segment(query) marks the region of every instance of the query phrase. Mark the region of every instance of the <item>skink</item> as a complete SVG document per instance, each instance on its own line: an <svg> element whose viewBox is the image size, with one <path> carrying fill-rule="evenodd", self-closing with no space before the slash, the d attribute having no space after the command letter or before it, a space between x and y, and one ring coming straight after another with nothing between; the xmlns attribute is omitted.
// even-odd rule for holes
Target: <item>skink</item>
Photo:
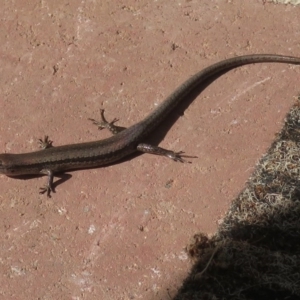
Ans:
<svg viewBox="0 0 300 300"><path fill-rule="evenodd" d="M112 137L98 141L66 145L55 147L51 147L51 143L46 137L44 141L40 140L45 149L33 152L21 154L10 154L8 153L0 154L0 173L10 176L16 176L30 174L44 174L48 176L47 186L41 188L40 193L46 193L49 198L52 190L53 192L53 178L55 173L63 172L69 170L98 167L112 163L134 152L139 151L166 156L176 161L185 161L183 152L176 152L141 143L166 117L179 103L183 101L190 92L204 83L209 79L221 73L246 64L271 62L295 64L300 64L300 58L296 57L267 54L255 54L236 57L221 61L205 68L191 77L180 86L143 120L126 129L114 125L116 119L109 123L105 119L102 111L102 121L100 122L90 119L100 128L106 127L114 134Z"/></svg>

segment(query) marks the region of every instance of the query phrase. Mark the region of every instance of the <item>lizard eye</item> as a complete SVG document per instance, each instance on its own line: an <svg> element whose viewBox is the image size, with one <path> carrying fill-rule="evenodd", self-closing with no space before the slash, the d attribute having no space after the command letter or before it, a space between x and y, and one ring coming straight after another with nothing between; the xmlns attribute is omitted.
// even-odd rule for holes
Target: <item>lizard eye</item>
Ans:
<svg viewBox="0 0 300 300"><path fill-rule="evenodd" d="M6 175L14 173L14 170L11 170L10 164L11 166L11 161L9 157L9 154L7 154L3 153L5 154L0 154L0 174L6 174Z"/></svg>

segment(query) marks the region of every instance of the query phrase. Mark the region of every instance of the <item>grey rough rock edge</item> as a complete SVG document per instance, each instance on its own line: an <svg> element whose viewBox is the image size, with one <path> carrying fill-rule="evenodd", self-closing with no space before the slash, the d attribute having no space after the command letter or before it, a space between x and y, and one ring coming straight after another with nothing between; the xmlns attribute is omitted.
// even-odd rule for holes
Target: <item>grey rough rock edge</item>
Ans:
<svg viewBox="0 0 300 300"><path fill-rule="evenodd" d="M289 4L298 5L300 4L300 0L272 0L274 1L270 1L276 3Z"/></svg>

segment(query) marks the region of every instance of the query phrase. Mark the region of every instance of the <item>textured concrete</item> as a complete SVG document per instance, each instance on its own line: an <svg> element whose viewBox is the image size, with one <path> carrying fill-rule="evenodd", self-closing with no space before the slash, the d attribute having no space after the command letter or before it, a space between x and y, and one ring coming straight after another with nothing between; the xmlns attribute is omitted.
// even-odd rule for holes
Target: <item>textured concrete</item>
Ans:
<svg viewBox="0 0 300 300"><path fill-rule="evenodd" d="M171 299L192 267L184 249L197 231L214 232L233 198L242 190L256 163L270 145L284 118L299 91L300 67L280 64L261 64L243 67L228 73L211 84L183 113L179 109L172 115L179 117L159 145L198 156L191 164L178 164L157 156L143 155L109 167L68 173L72 176L59 181L52 199L38 194L38 189L45 183L46 177L25 180L19 180L1 176L0 211L0 295L6 299ZM145 116L183 81L202 68L217 61L237 55L256 53L274 53L300 56L300 8L296 6L274 4L267 1L137 1L129 0L121 5L119 1L12 1L4 1L0 13L1 30L0 35L0 152L20 153L37 149L37 139L48 134L56 145L94 140L108 136L108 132L100 132L86 119L99 117L99 108L105 107L108 118L120 118L120 125L129 126ZM280 99L291 99L284 104Z"/></svg>

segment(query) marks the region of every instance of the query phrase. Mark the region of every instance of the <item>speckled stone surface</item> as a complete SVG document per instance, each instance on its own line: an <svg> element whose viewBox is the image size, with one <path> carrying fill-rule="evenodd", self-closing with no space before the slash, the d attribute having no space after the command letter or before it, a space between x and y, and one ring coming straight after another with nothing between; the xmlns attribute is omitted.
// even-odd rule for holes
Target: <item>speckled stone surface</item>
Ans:
<svg viewBox="0 0 300 300"><path fill-rule="evenodd" d="M242 190L256 163L265 152L282 126L283 120L299 91L300 67L280 64L261 64L243 67L227 73L218 79L202 92L184 112L178 110L172 115L179 118L161 141L161 146L199 156L189 164L178 164L158 156L142 155L109 167L68 173L72 177L60 179L51 200L37 193L45 181L45 177L21 180L0 176L0 288L0 296L7 299L171 299L193 266L184 249L194 234L200 231L213 234L234 197ZM86 119L99 117L99 108L105 108L107 117L120 119L119 125L129 126L140 120L187 78L204 67L220 60L237 55L257 53L274 53L300 56L299 33L299 7L260 1L136 1L129 0L122 4L118 1L43 1L5 1L0 12L0 96L0 152L19 153L38 149L37 140L47 133L56 145L94 140L109 136L108 132L100 132ZM280 99L291 99L283 104ZM159 128L154 135L161 133Z"/></svg>

